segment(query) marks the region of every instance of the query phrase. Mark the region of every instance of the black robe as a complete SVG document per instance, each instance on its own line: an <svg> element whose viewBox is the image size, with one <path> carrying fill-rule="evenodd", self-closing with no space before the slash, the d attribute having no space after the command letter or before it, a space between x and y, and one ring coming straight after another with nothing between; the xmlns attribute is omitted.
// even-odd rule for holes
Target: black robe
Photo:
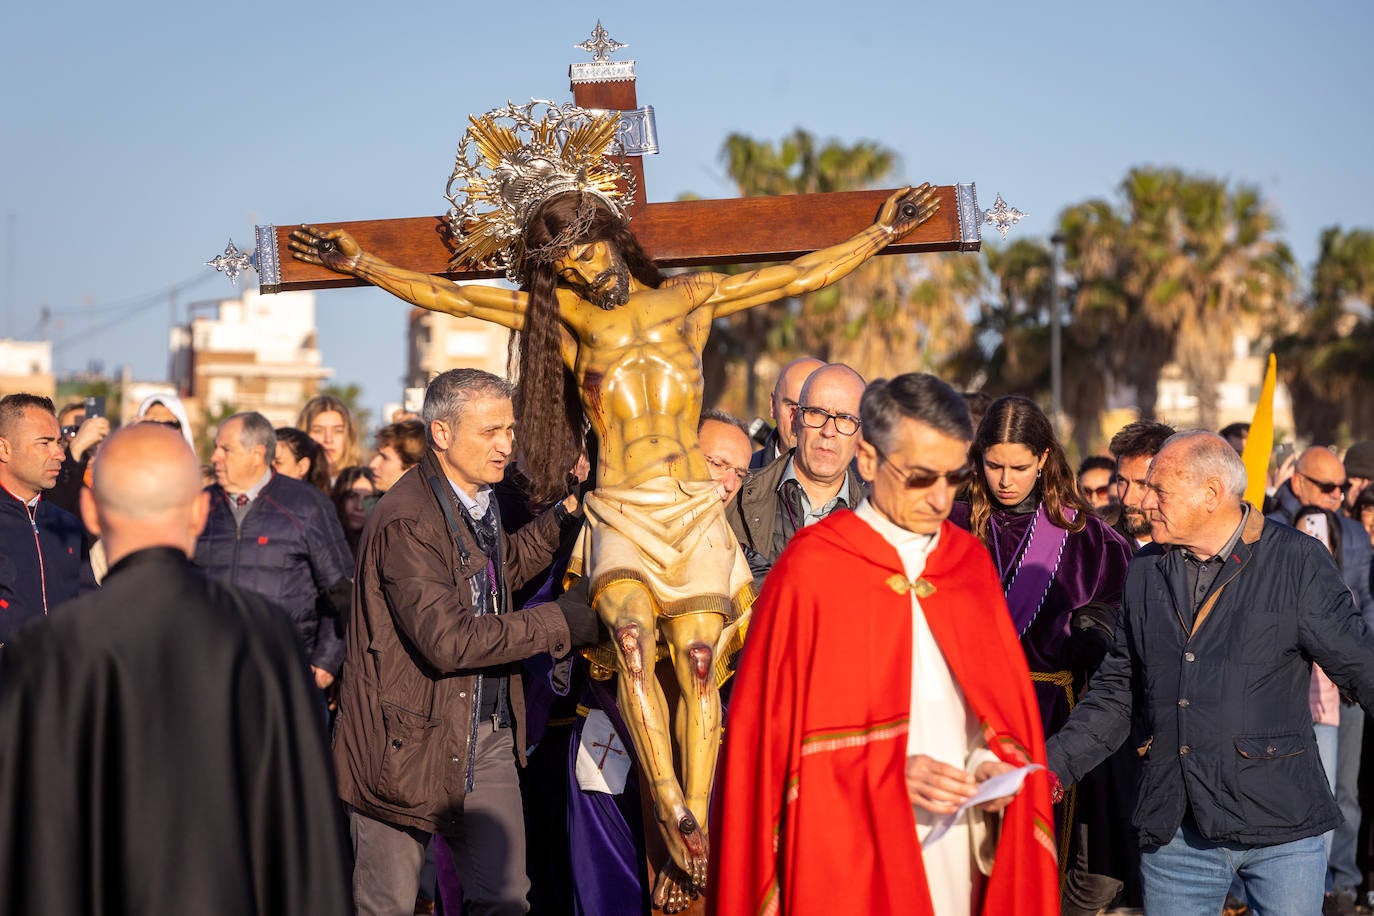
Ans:
<svg viewBox="0 0 1374 916"><path fill-rule="evenodd" d="M285 614L255 596L207 582L178 550L157 547L131 554L110 570L102 589L68 603L6 646L0 664L0 914L340 914L351 913L348 849L334 779L325 750L320 709L302 652Z"/></svg>

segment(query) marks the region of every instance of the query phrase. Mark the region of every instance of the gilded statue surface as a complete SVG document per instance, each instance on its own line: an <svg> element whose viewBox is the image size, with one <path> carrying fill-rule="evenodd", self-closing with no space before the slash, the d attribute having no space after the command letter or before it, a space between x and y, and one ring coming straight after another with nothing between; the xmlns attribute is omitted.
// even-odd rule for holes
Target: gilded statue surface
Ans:
<svg viewBox="0 0 1374 916"><path fill-rule="evenodd" d="M479 317L519 332L521 464L537 495L553 499L576 455L581 422L597 437L596 489L584 500L589 529L572 568L590 578L590 597L616 648L619 705L653 795L654 809L674 867L661 870L654 903L671 912L685 908L705 885L708 853L707 816L721 729L721 706L714 670L723 635L736 621L750 576L727 524L696 437L703 387L701 356L715 318L816 290L841 278L933 215L939 204L927 184L892 194L871 226L844 242L785 263L735 275L699 271L665 278L640 249L614 199L599 190L575 187L557 191L528 207L512 266L522 285L518 290L455 282L390 265L364 251L345 231L304 226L292 233L293 256L367 281L417 306L451 315ZM669 646L682 698L674 724L653 669L659 638ZM673 766L674 729L682 761L681 779Z"/></svg>

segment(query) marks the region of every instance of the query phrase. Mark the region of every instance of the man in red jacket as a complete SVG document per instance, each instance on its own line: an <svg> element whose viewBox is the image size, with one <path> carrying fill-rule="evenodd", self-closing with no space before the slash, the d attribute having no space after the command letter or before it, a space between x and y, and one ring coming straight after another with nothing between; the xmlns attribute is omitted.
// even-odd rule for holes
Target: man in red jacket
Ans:
<svg viewBox="0 0 1374 916"><path fill-rule="evenodd" d="M963 398L932 375L910 374L870 384L862 399L859 468L873 490L854 512L840 511L797 534L770 575L758 602L732 700L716 801L710 892L719 915L770 913L960 914L1057 912L1059 899L1048 772L1037 766L995 797L951 817L987 781L1045 761L1033 688L991 561L980 544L945 520L959 485L968 478L967 449L973 433ZM1001 835L988 822L1001 814Z"/></svg>

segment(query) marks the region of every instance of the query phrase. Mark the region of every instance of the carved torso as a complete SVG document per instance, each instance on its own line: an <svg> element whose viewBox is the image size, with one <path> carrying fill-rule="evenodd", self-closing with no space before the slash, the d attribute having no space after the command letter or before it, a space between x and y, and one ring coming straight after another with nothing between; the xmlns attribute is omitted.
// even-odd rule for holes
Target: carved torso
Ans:
<svg viewBox="0 0 1374 916"><path fill-rule="evenodd" d="M698 314L687 290L675 287L656 289L636 288L625 306L605 311L560 289L560 312L576 340L565 339L564 355L575 375L586 415L600 443L600 483L604 485L633 485L651 477L666 476L682 480L710 480L710 476L699 451L696 431L702 402L703 379L701 354L709 328L709 315Z"/></svg>

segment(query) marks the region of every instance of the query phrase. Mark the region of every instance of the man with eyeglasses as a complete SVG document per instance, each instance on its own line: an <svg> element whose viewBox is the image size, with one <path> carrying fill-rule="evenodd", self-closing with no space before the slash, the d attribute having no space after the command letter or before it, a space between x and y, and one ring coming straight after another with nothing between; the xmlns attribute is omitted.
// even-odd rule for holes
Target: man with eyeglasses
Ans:
<svg viewBox="0 0 1374 916"><path fill-rule="evenodd" d="M825 365L824 361L808 356L798 358L786 364L780 372L771 396L770 405L774 427L762 447L752 453L749 467L756 470L767 466L794 447L796 443L793 420L803 386L812 373Z"/></svg>
<svg viewBox="0 0 1374 916"><path fill-rule="evenodd" d="M973 429L962 397L935 376L914 373L870 384L862 399L858 467L872 490L853 512L836 512L796 536L782 555L758 602L735 684L716 795L709 910L724 916L760 911L942 914L1059 912L1059 893L1048 774L1036 769L998 795L959 814L943 837L934 831L989 779L1045 760L1039 715L1027 666L989 554L975 538L946 520L957 490L972 474L967 455Z"/></svg>
<svg viewBox="0 0 1374 916"><path fill-rule="evenodd" d="M1267 516L1269 520L1291 525L1298 510L1307 504L1334 512L1340 519L1342 577L1351 590L1367 624L1374 628L1374 597L1370 589L1371 551L1370 539L1359 522L1345 516L1342 510L1345 495L1350 486L1344 464L1329 448L1313 445L1299 455L1291 478L1279 487L1275 495L1278 508ZM1361 818L1358 787L1365 714L1360 707L1343 701L1338 734L1336 799L1345 821L1336 828L1332 841L1326 887L1339 905L1352 913L1357 888L1364 878L1356 863L1356 850Z"/></svg>
<svg viewBox="0 0 1374 916"><path fill-rule="evenodd" d="M747 429L742 421L725 411L718 408L703 409L698 428L698 440L711 477L721 487L721 502L729 503L750 474L751 442Z"/></svg>
<svg viewBox="0 0 1374 916"><path fill-rule="evenodd" d="M801 388L792 424L795 447L746 479L736 499L727 506L726 514L758 586L796 532L823 519L837 508L854 508L866 493L863 482L851 466L861 440L859 410L865 380L850 367L837 363L823 366L812 373Z"/></svg>

